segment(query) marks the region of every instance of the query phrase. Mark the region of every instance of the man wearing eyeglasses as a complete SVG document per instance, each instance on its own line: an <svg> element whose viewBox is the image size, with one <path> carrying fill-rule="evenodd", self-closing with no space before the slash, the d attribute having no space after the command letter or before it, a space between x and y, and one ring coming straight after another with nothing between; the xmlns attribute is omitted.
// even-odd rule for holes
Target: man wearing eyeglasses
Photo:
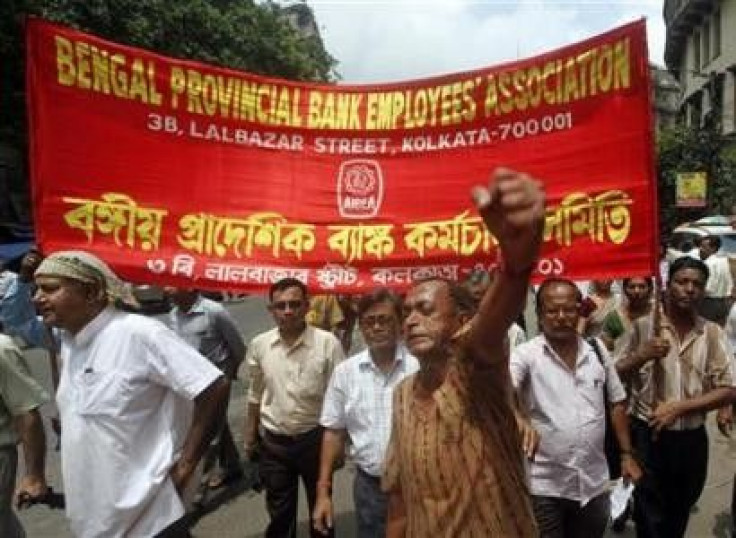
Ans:
<svg viewBox="0 0 736 538"><path fill-rule="evenodd" d="M304 485L310 512L314 511L319 468L319 456L323 433L319 420L326 389L334 368L344 357L340 342L332 333L310 326L306 322L309 300L306 286L298 279L286 278L274 283L269 291L269 309L276 324L275 328L256 336L248 349L247 360L250 385L244 439L246 457L251 460L260 446L260 469L270 521L265 534L266 538L290 538L296 536L298 496L298 482L300 477ZM312 529L312 536L322 536L316 530Z"/></svg>
<svg viewBox="0 0 736 538"><path fill-rule="evenodd" d="M358 538L381 538L385 536L388 496L381 491L380 480L383 462L390 436L393 389L405 378L418 370L418 360L410 354L401 341L402 300L396 293L385 288L378 288L360 298L358 305L358 321L367 349L351 357L337 366L328 387L320 421L325 428L317 493L317 505L313 515L313 525L326 535L333 528L334 514L331 497L331 484L334 467L343 454L348 436L350 440L350 453L355 464L354 497Z"/></svg>
<svg viewBox="0 0 736 538"><path fill-rule="evenodd" d="M626 394L614 366L602 342L582 340L576 329L580 317L581 293L572 281L557 278L544 281L537 292L537 311L542 334L513 350L510 363L512 383L525 409L529 411L531 424L539 433L539 445L530 455L529 473L533 512L542 538L568 536L603 537L610 513L608 486L609 470L605 454L606 406L611 406L612 424L620 450L622 476L627 480L639 481L642 472L633 456L626 412Z"/></svg>

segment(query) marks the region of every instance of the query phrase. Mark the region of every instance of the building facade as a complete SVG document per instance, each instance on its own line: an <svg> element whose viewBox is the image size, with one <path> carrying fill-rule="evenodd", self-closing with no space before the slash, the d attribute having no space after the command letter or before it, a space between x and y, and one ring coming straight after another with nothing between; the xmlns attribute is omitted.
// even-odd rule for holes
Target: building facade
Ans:
<svg viewBox="0 0 736 538"><path fill-rule="evenodd" d="M680 106L680 116L688 126L702 126L715 121L722 134L729 137L736 137L736 0L664 0L664 16L666 31L665 61L668 69L677 79L681 87Z"/></svg>

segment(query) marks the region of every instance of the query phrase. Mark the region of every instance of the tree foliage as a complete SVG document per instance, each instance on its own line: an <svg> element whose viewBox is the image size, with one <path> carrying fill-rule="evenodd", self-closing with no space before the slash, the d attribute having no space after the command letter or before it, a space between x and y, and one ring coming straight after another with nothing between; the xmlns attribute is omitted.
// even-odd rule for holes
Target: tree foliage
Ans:
<svg viewBox="0 0 736 538"><path fill-rule="evenodd" d="M22 144L25 139L25 115L23 22L26 15L36 15L124 44L156 51L169 56L191 59L265 75L295 80L328 81L335 79L336 60L327 53L319 37L302 37L281 15L283 9L271 2L257 3L251 0L3 0L0 4L0 140L10 141L13 145Z"/></svg>
<svg viewBox="0 0 736 538"><path fill-rule="evenodd" d="M660 230L664 236L680 223L713 214L730 214L730 209L736 201L736 152L731 144L719 133L719 129L708 126L700 128L677 126L660 132L658 143ZM706 208L689 209L677 208L675 195L677 174L681 172L697 172L706 171L708 179L708 195Z"/></svg>

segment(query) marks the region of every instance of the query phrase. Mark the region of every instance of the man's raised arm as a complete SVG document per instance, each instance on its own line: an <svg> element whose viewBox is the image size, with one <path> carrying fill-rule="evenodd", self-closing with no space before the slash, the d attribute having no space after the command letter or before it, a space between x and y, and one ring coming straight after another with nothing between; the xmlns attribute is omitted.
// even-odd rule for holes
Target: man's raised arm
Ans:
<svg viewBox="0 0 736 538"><path fill-rule="evenodd" d="M479 212L488 230L496 238L500 252L500 265L493 283L482 299L472 325L469 342L474 355L489 363L508 360L504 342L508 328L522 310L526 297L530 276L535 266L542 240L544 221L544 208L545 198L541 183L524 174L502 168L494 170L488 186L474 188L472 194Z"/></svg>

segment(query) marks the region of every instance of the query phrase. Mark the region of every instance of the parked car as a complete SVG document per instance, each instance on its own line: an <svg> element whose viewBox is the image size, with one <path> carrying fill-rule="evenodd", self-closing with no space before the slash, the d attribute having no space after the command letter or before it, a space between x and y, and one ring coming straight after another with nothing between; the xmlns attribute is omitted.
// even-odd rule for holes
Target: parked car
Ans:
<svg viewBox="0 0 736 538"><path fill-rule="evenodd" d="M697 243L700 238L710 235L714 235L720 237L722 244L720 252L732 259L736 258L736 230L729 223L729 217L719 215L707 217L693 222L680 225L671 234L667 242L667 258L672 260L697 248Z"/></svg>
<svg viewBox="0 0 736 538"><path fill-rule="evenodd" d="M736 228L731 224L732 218L726 216L718 215L703 218L691 223L683 224L674 229L667 242L667 259L671 261L697 248L697 243L700 238L711 235L719 236L722 244L719 253L729 258L731 273L736 283Z"/></svg>

